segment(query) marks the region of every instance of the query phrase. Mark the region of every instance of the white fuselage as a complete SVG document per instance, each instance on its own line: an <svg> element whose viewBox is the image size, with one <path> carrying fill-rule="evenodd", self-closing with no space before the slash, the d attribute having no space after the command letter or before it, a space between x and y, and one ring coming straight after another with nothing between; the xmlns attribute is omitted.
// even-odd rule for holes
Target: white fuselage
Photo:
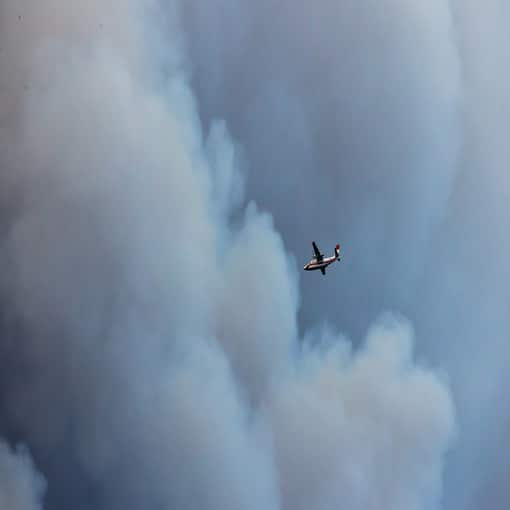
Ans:
<svg viewBox="0 0 510 510"><path fill-rule="evenodd" d="M330 257L324 257L320 262L315 258L311 259L308 263L304 265L304 270L310 271L314 270L318 270L322 268L325 268L337 260L337 256L332 256Z"/></svg>

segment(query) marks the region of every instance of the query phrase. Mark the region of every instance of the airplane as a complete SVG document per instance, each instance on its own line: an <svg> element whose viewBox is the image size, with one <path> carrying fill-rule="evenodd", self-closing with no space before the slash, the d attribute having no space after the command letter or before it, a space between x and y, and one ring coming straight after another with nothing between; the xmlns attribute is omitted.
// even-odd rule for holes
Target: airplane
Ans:
<svg viewBox="0 0 510 510"><path fill-rule="evenodd" d="M319 250L315 242L312 242L314 254L314 257L308 263L304 265L304 270L309 271L320 269L321 272L324 276L326 272L326 267L336 261L340 261L340 246L338 243L335 247L334 252L334 256L329 257L325 257Z"/></svg>

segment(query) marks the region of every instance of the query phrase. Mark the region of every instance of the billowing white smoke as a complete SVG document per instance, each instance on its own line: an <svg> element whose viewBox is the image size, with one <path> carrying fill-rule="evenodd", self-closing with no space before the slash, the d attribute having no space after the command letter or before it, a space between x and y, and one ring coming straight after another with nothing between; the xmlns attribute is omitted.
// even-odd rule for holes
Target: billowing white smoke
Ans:
<svg viewBox="0 0 510 510"><path fill-rule="evenodd" d="M452 431L453 417L450 399L441 383L434 375L415 366L412 360L412 331L408 324L387 316L370 330L362 351L354 356L350 351L350 344L340 339L324 338L330 347L306 350L298 365L296 377L284 382L276 391L270 403L277 461L282 478L281 486L284 508L291 509L319 508L324 510L333 507L363 509L408 509L435 508L438 500L445 440Z"/></svg>
<svg viewBox="0 0 510 510"><path fill-rule="evenodd" d="M18 446L14 452L3 442L0 442L0 508L12 510L40 510L42 506L41 502L43 494L45 490L46 483L44 479L35 469L31 458L26 448L22 446Z"/></svg>
<svg viewBox="0 0 510 510"><path fill-rule="evenodd" d="M0 14L0 125L2 305L2 400L7 430L23 436L41 459L41 468L49 477L49 507L109 508L272 509L348 507L354 509L422 509L439 502L442 462L453 428L453 412L448 390L432 373L416 366L412 359L410 326L388 318L372 330L359 353L350 353L350 343L327 329L312 332L300 343L296 322L298 295L294 260L287 256L269 215L250 204L242 211L242 159L223 122L215 123L203 134L192 92L178 64L179 35L173 28L166 52L157 33L158 26L174 27L176 19L157 20L157 5L150 2L91 1L77 5L55 0L40 4L2 0Z"/></svg>
<svg viewBox="0 0 510 510"><path fill-rule="evenodd" d="M271 212L288 250L301 255L310 239L329 241L337 236L346 252L341 268L332 279L302 278L300 323L309 326L323 316L357 340L380 307L402 310L416 327L418 353L447 370L456 404L460 439L446 466L445 507L457 510L510 507L510 450L508 389L510 273L509 163L510 99L509 47L510 3L499 0L433 0L429 1L373 0L314 1L273 0L188 0L185 4L186 33L193 52L194 84L204 120L220 112L243 144L255 171L248 173L247 194Z"/></svg>

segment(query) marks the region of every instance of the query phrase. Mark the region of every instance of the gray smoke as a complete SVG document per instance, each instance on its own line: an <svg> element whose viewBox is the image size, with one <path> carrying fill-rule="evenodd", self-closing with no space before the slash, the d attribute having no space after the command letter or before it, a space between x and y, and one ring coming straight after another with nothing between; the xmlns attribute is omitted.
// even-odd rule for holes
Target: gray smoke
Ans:
<svg viewBox="0 0 510 510"><path fill-rule="evenodd" d="M0 444L0 508L16 510L39 510L42 508L41 501L45 488L45 480L35 469L31 458L25 446L19 445L14 452L2 441Z"/></svg>
<svg viewBox="0 0 510 510"><path fill-rule="evenodd" d="M272 212L287 249L302 260L307 258L309 242L315 238L325 250L340 240L345 254L342 270L326 280L302 277L301 327L310 328L320 316L357 338L380 308L400 309L416 326L419 353L449 373L458 413L459 439L446 467L445 507L451 509L508 508L510 500L508 458L510 411L506 390L508 386L509 277L508 161L509 75L506 69L510 48L508 35L509 9L505 2L448 1L416 2L385 1L301 2L233 2L218 0L207 3L207 15L199 2L187 2L186 25L201 113L204 123L221 112L246 150L253 169L248 176L247 195Z"/></svg>
<svg viewBox="0 0 510 510"><path fill-rule="evenodd" d="M315 239L330 252L338 240L345 251L345 269L337 278L304 285L302 323L307 327L321 316L326 319L337 316L340 326L359 337L365 331L367 322L385 306L407 311L417 289L424 264L429 257L431 237L444 216L457 172L462 129L459 114L461 103L460 78L461 70L452 15L448 2L437 0L428 3L394 1L336 2L325 0L307 6L306 2L232 2L216 0L207 3L207 16L200 2L187 2L185 12L200 107L205 122L220 112L245 148L254 170L248 174L248 193L272 212L288 248L302 259L311 253L310 240ZM319 287L328 297L338 295L338 286L345 290L340 308L335 298L318 307L314 305ZM219 85L210 76L221 76ZM220 21L217 13L227 11Z"/></svg>
<svg viewBox="0 0 510 510"><path fill-rule="evenodd" d="M254 156L252 143L230 135L229 108L204 122L199 109L210 107L209 100L194 96L188 74L198 60L189 46L186 9L195 5L163 4L149 1L70 3L54 0L34 5L31 2L4 0L0 4L1 432L10 442L21 438L28 443L48 484L45 509L138 509L138 508L251 509L331 508L340 504L354 509L427 509L440 505L443 458L454 431L453 404L446 383L413 359L413 328L403 319L385 316L369 332L363 345L355 348L339 332L343 325L323 325L320 312L314 322L311 308L305 336L298 327L298 303L310 304L299 290L296 262L273 224L283 210L256 196L267 212L248 199L256 195L260 159ZM289 113L296 116L295 128L308 139L306 118L282 100ZM273 140L264 128L260 132L260 154L273 155ZM220 67L210 85L227 93L227 70ZM42 494L40 482L24 488L26 500L38 502ZM331 287L314 300L326 300L326 313L337 299ZM285 111L276 110L274 129L281 129ZM250 34L241 27L233 36L240 43ZM201 23L209 24L208 7L199 11ZM287 97L277 82L275 92ZM215 119L226 114L228 123ZM247 113L256 120L256 109Z"/></svg>
<svg viewBox="0 0 510 510"><path fill-rule="evenodd" d="M277 463L282 479L283 508L297 509L342 507L360 509L394 508L399 509L438 508L441 483L441 443L454 426L451 403L440 381L430 373L416 367L412 360L412 330L408 324L391 317L385 317L369 331L361 353L352 355L350 345L341 339L333 339L323 330L323 340L329 340L330 348L306 350L298 368L297 380L286 381L276 392L270 407L272 415Z"/></svg>

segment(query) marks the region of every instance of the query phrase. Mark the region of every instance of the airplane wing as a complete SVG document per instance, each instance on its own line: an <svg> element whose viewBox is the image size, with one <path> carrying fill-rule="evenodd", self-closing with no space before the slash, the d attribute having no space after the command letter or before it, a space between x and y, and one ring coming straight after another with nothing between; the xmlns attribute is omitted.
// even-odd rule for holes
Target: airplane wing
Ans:
<svg viewBox="0 0 510 510"><path fill-rule="evenodd" d="M326 273L326 271L324 267L321 267L320 269L322 274L325 275Z"/></svg>
<svg viewBox="0 0 510 510"><path fill-rule="evenodd" d="M313 240L312 243L315 257L318 261L322 260L323 256L323 255L319 250L315 242Z"/></svg>

